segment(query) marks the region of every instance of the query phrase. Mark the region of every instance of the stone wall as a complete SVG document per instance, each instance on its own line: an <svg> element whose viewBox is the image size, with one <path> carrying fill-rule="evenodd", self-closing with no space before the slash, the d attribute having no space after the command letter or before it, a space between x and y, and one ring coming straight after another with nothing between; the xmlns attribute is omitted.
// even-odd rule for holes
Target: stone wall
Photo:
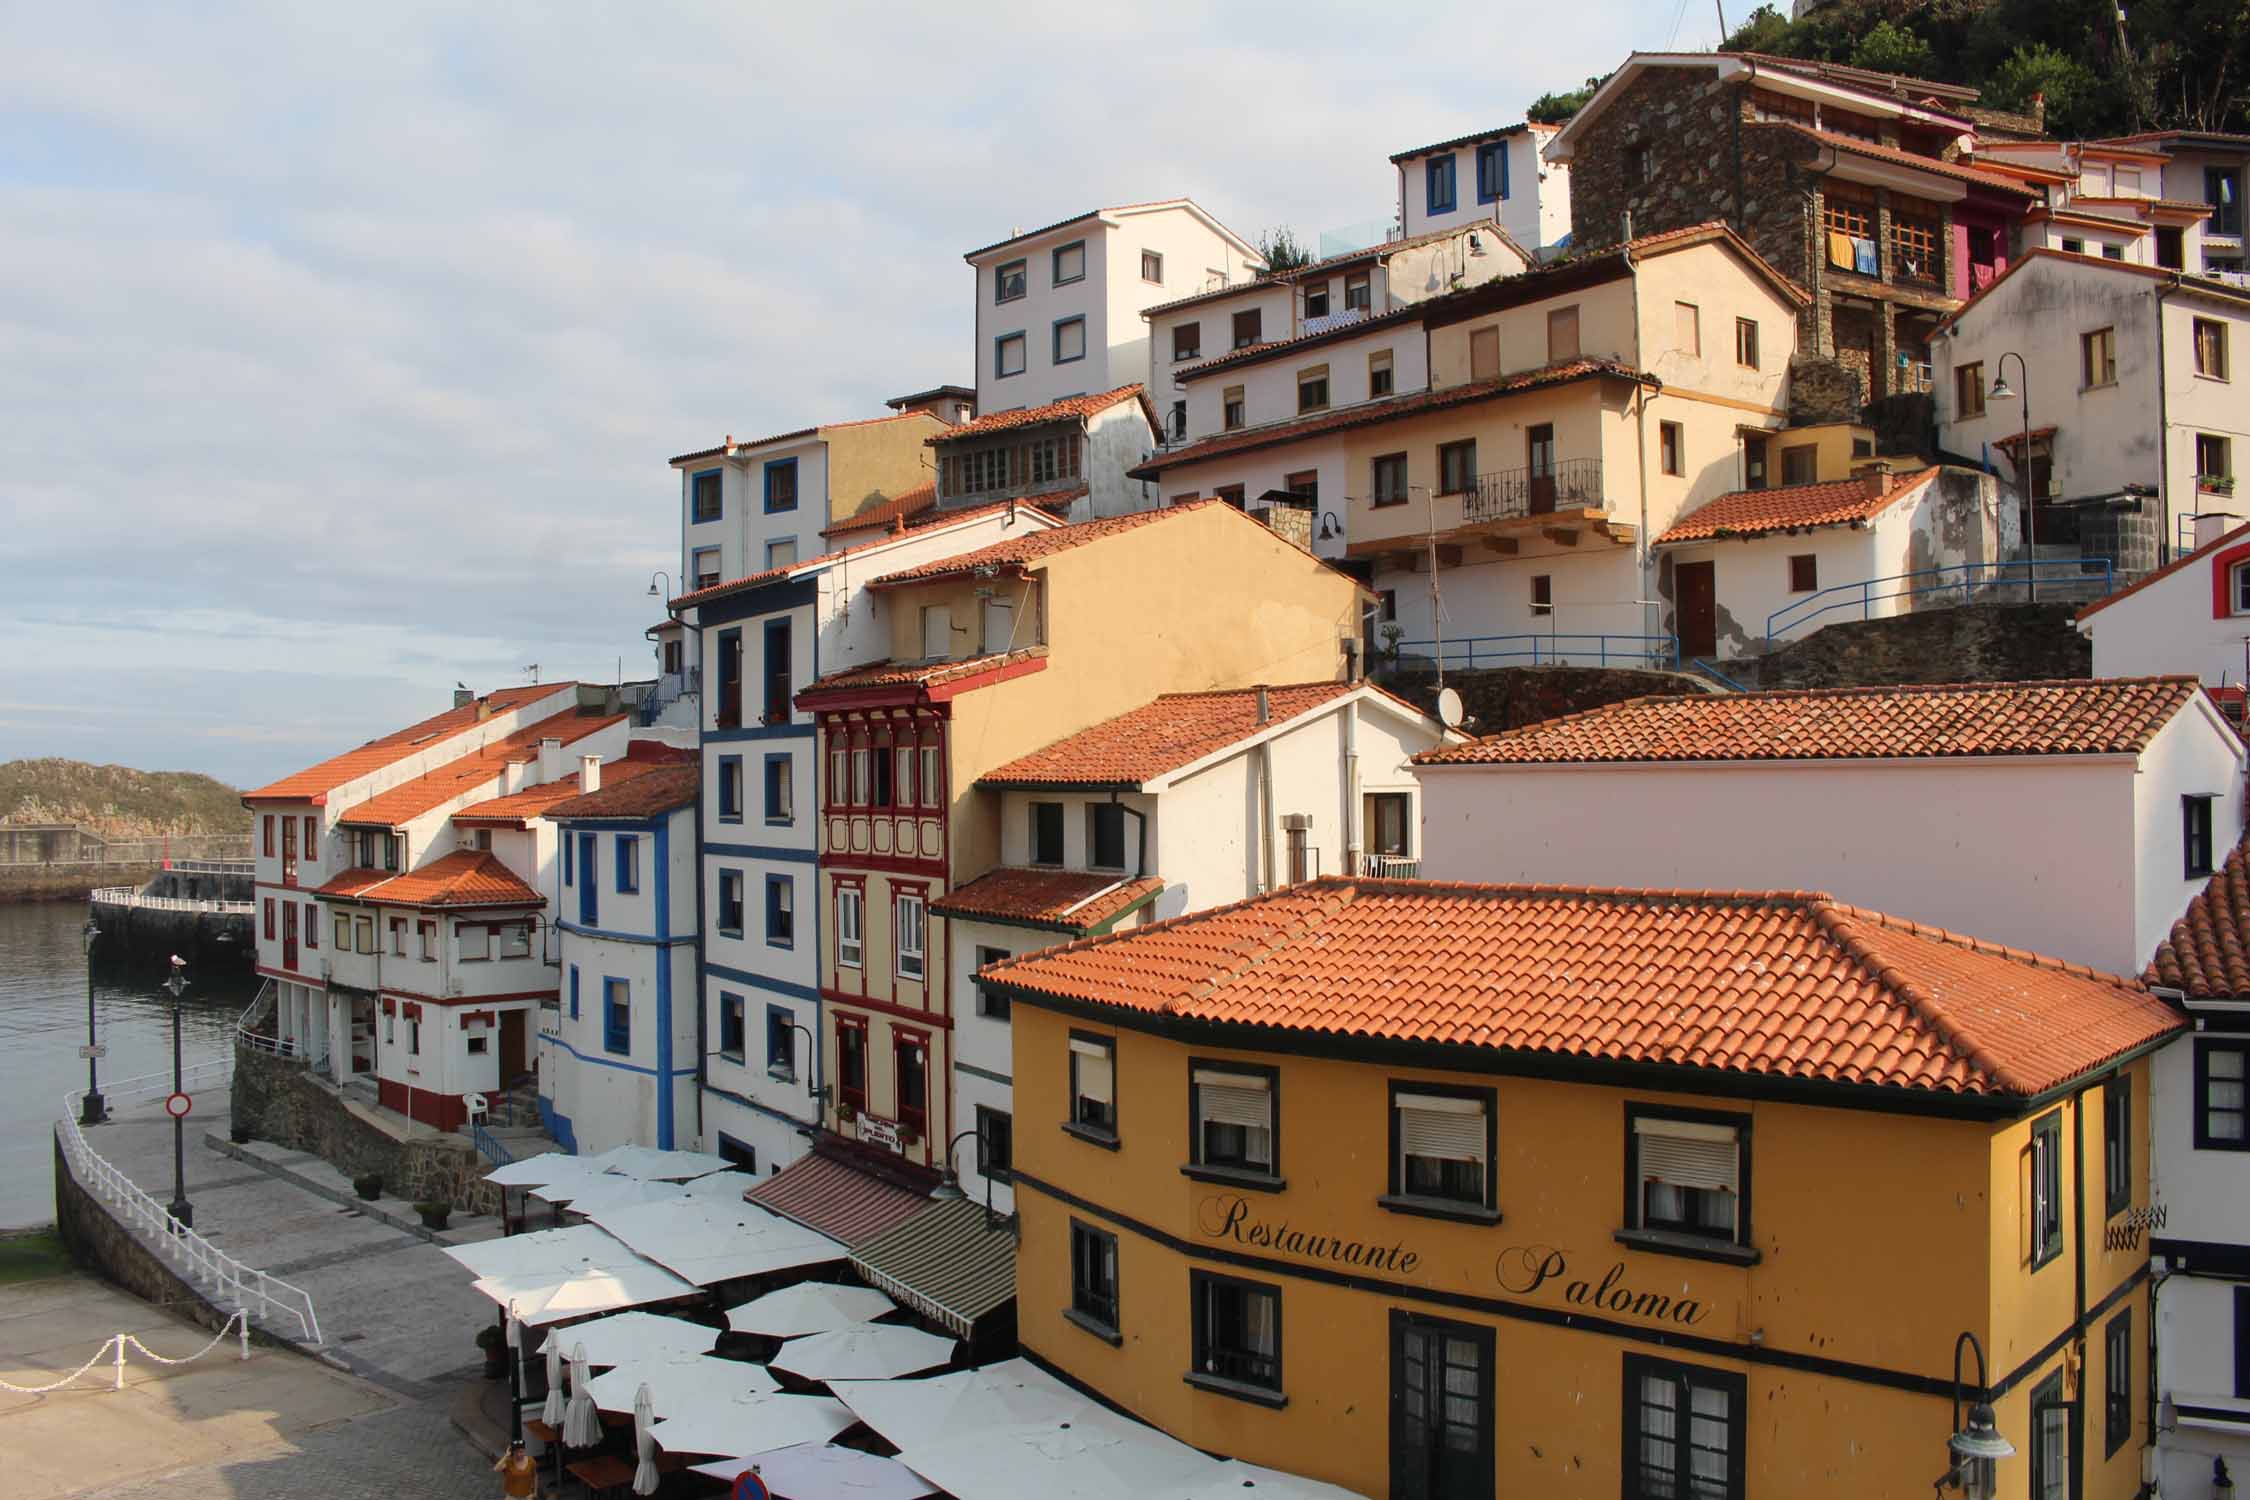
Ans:
<svg viewBox="0 0 2250 1500"><path fill-rule="evenodd" d="M157 865L127 865L105 863L45 864L29 863L0 867L0 903L58 900L83 900L97 887L132 885L140 888L158 873Z"/></svg>
<svg viewBox="0 0 2250 1500"><path fill-rule="evenodd" d="M183 956L192 971L208 976L216 972L248 978L254 971L256 947L252 915L103 904L91 910L102 934L94 949L97 970L161 979L167 971L169 955Z"/></svg>
<svg viewBox="0 0 2250 1500"><path fill-rule="evenodd" d="M1752 688L1784 688L2087 678L2091 673L2091 643L2071 625L2080 602L1979 604L1877 619L1831 624L1762 658L1728 663L1726 671Z"/></svg>
<svg viewBox="0 0 2250 1500"><path fill-rule="evenodd" d="M1562 666L1533 666L1449 672L1444 684L1460 693L1468 720L1462 728L1473 735L1487 735L1638 697L1704 690L1710 684L1686 675L1651 670ZM1385 686L1434 715L1438 689L1433 674L1404 673L1384 679Z"/></svg>
<svg viewBox="0 0 2250 1500"><path fill-rule="evenodd" d="M353 1113L335 1091L302 1063L238 1046L231 1098L232 1122L259 1138L315 1154L349 1176L371 1171L381 1174L386 1193L414 1201L445 1201L472 1213L499 1214L501 1191L480 1179L490 1168L466 1137L453 1134L423 1134L401 1141Z"/></svg>
<svg viewBox="0 0 2250 1500"><path fill-rule="evenodd" d="M1863 401L1864 373L1828 356L1801 353L1790 360L1788 390L1788 417L1791 427L1859 421ZM1773 472L1772 482L1779 483L1778 465Z"/></svg>

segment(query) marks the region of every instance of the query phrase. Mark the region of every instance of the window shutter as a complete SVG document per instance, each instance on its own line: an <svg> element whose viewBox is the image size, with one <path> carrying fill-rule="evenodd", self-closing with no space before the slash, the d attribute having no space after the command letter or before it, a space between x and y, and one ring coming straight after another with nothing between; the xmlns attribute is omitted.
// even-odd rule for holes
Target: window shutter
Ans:
<svg viewBox="0 0 2250 1500"><path fill-rule="evenodd" d="M1487 1131L1482 1101L1449 1097L1402 1094L1396 1099L1400 1118L1400 1148L1403 1155L1485 1163Z"/></svg>
<svg viewBox="0 0 2250 1500"><path fill-rule="evenodd" d="M1071 1051L1077 1055L1076 1092L1080 1097L1106 1104L1112 1101L1113 1087L1111 1058L1107 1049L1097 1044L1074 1039L1070 1043Z"/></svg>
<svg viewBox="0 0 2250 1500"><path fill-rule="evenodd" d="M1689 1122L1644 1119L1634 1122L1638 1139L1640 1175L1671 1187L1739 1192L1739 1152L1734 1128Z"/></svg>
<svg viewBox="0 0 2250 1500"><path fill-rule="evenodd" d="M1194 1072L1200 1116L1206 1122L1260 1130L1268 1129L1271 1118L1269 1082L1261 1077L1199 1069Z"/></svg>

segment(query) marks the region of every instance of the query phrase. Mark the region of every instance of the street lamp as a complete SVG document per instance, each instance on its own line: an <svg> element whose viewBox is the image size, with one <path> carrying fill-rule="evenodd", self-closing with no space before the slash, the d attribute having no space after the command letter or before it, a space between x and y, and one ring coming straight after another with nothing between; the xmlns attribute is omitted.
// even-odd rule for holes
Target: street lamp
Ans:
<svg viewBox="0 0 2250 1500"><path fill-rule="evenodd" d="M982 1128L973 1128L955 1135L947 1144L944 1153L944 1171L941 1181L929 1194L930 1200L941 1202L962 1201L966 1196L959 1185L958 1176L953 1164L954 1152L960 1142L974 1138L982 1140ZM984 1174L985 1188L985 1218L988 1231L1000 1227L1003 1222L996 1213L992 1204L992 1175L987 1170Z"/></svg>
<svg viewBox="0 0 2250 1500"><path fill-rule="evenodd" d="M647 592L647 597L657 597L669 599L672 585L668 572L660 569L652 573ZM656 581L659 577L665 581L664 591L660 593Z"/></svg>
<svg viewBox="0 0 2250 1500"><path fill-rule="evenodd" d="M104 1100L98 1089L98 1059L100 1052L96 1036L95 988L91 957L95 941L102 933L90 915L82 930L82 944L86 962L87 992L87 1037L88 1087L83 1099L80 1125L88 1126L104 1123L106 1116Z"/></svg>
<svg viewBox="0 0 2250 1500"><path fill-rule="evenodd" d="M2005 379L2005 362L2012 357L2017 360L2023 396L2020 448L2017 458L2018 489L2024 500L2024 514L2028 600L2036 603L2036 498L2032 493L2030 484L2031 462L2027 366L2021 354L2014 351L2001 353L1996 363L1996 380L1986 395L1988 401L2008 401L2016 398L2017 391L2009 387Z"/></svg>
<svg viewBox="0 0 2250 1500"><path fill-rule="evenodd" d="M1951 1467L1933 1483L1934 1492L1941 1497L1948 1488L1960 1489L1968 1500L1991 1500L1996 1492L1996 1461L2013 1456L2014 1446L1997 1431L1995 1414L1987 1398L1989 1393L1984 1352L1972 1332L1960 1333L1955 1346L1952 1404L1953 1433L1947 1443ZM1964 1346L1975 1351L1977 1376L1974 1403L1970 1406L1965 1427L1962 1420L1961 1356Z"/></svg>
<svg viewBox="0 0 2250 1500"><path fill-rule="evenodd" d="M184 1116L173 1104L184 1094L181 1039L181 1004L184 993L190 982L184 976L185 961L175 954L170 958L171 974L162 987L171 994L174 1077L173 1101L168 1101L168 1112L172 1117L175 1190L169 1213L183 1229L192 1228L192 1206L187 1199L184 1186Z"/></svg>

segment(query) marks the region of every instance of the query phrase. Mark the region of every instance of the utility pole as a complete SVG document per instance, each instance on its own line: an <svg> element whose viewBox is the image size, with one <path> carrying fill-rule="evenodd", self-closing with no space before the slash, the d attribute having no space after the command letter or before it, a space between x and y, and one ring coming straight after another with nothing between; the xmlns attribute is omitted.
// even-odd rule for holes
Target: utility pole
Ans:
<svg viewBox="0 0 2250 1500"><path fill-rule="evenodd" d="M181 1001L189 983L184 976L184 960L173 954L171 961L171 974L163 986L171 995L174 1078L173 1096L167 1103L167 1111L172 1117L175 1190L169 1212L183 1229L192 1228L192 1207L187 1198L184 1186L184 1135L185 1111L181 1106L184 1100L181 1031Z"/></svg>
<svg viewBox="0 0 2250 1500"><path fill-rule="evenodd" d="M81 932L87 972L87 1044L85 1050L88 1066L88 1087L82 1102L80 1125L87 1126L103 1123L106 1118L105 1103L98 1089L98 1060L100 1053L96 1032L96 1005L92 957L93 945L102 933L90 915Z"/></svg>

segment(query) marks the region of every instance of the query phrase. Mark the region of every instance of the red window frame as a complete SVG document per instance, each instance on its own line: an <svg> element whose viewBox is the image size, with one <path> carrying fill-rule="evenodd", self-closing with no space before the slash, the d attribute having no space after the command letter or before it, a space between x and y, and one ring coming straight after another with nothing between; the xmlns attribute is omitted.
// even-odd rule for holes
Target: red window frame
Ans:
<svg viewBox="0 0 2250 1500"><path fill-rule="evenodd" d="M904 1028L894 1028L893 1035L894 1097L897 1101L898 1123L903 1127L911 1127L922 1140L929 1140L928 1120L930 1091L929 1071L930 1061L930 1040L927 1034ZM918 1072L921 1082L921 1106L910 1110L906 1103L903 1082L907 1074L906 1058L909 1053L919 1054Z"/></svg>
<svg viewBox="0 0 2250 1500"><path fill-rule="evenodd" d="M309 861L317 861L317 816L308 814L303 817L303 827L301 857Z"/></svg>
<svg viewBox="0 0 2250 1500"><path fill-rule="evenodd" d="M275 815L268 813L262 817L263 841L263 857L270 859L276 857L276 840Z"/></svg>
<svg viewBox="0 0 2250 1500"><path fill-rule="evenodd" d="M263 929L264 939L269 942L276 940L276 898L268 897L263 900Z"/></svg>
<svg viewBox="0 0 2250 1500"><path fill-rule="evenodd" d="M836 1017L837 1048L837 1096L839 1104L849 1104L858 1114L867 1112L868 1025L865 1019L840 1017ZM845 1064L845 1038L849 1034L855 1039L860 1065L860 1083L855 1087L847 1082L848 1074Z"/></svg>
<svg viewBox="0 0 2250 1500"><path fill-rule="evenodd" d="M304 946L309 950L317 950L319 946L320 910L317 904L309 903L305 906L304 935Z"/></svg>

